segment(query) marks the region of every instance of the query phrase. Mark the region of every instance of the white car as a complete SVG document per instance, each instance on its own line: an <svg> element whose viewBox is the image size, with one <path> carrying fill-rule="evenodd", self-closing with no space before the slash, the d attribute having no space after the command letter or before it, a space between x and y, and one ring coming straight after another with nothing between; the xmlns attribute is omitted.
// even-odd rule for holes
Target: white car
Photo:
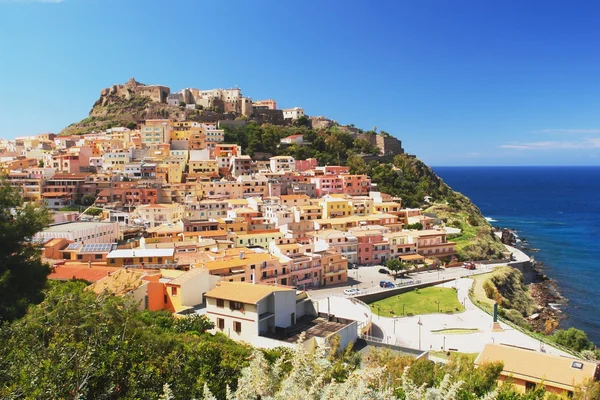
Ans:
<svg viewBox="0 0 600 400"><path fill-rule="evenodd" d="M355 288L348 288L350 289L345 289L344 292L345 295L352 296L360 294L362 294L362 293L359 289Z"/></svg>

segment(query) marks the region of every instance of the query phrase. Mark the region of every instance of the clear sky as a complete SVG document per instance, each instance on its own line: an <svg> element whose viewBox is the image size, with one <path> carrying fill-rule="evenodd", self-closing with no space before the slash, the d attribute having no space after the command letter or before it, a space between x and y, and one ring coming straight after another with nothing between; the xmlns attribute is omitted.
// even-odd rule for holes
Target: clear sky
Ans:
<svg viewBox="0 0 600 400"><path fill-rule="evenodd" d="M457 0L333 1L306 1L62 0L0 0L0 138L57 131L86 117L102 88L134 78L142 83L170 85L172 92L186 87L209 88L240 86L244 95L254 99L275 98L280 107L302 106L308 115L321 115L366 129L376 126L402 139L405 149L432 165L600 165L600 3L596 1Z"/></svg>

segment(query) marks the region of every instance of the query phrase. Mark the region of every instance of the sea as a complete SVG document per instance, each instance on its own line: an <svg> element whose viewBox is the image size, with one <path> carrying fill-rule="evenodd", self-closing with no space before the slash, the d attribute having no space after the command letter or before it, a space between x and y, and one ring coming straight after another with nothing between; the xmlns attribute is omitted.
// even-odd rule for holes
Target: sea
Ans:
<svg viewBox="0 0 600 400"><path fill-rule="evenodd" d="M600 345L600 167L562 167L433 167L436 174L455 190L469 197L479 208L492 225L516 230L518 237L526 239L527 247L540 250L529 254L544 264L544 273L556 281L561 294L569 300L563 309L567 316L561 323L561 328L575 327L586 332L589 339Z"/></svg>

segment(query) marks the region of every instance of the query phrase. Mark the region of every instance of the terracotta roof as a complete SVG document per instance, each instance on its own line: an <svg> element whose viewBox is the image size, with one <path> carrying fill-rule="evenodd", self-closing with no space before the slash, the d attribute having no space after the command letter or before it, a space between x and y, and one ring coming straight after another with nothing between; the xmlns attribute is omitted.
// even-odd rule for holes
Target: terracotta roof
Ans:
<svg viewBox="0 0 600 400"><path fill-rule="evenodd" d="M177 285L179 286L185 283L189 280L193 278L201 276L208 273L206 272L208 271L202 269L194 268L196 269L191 269L183 274L179 276L167 283L167 284L172 285Z"/></svg>
<svg viewBox="0 0 600 400"><path fill-rule="evenodd" d="M91 269L87 263L76 262L78 263L59 265L55 265L53 271L48 277L49 279L62 280L69 280L73 278L85 280L91 282L95 282L107 276L109 272L117 271L119 268L92 265Z"/></svg>
<svg viewBox="0 0 600 400"><path fill-rule="evenodd" d="M280 286L261 284L256 284L241 282L219 282L215 288L205 294L205 297L212 298L222 299L231 301L235 301L247 304L255 304L270 294L279 291L290 291L297 292L294 288L287 286Z"/></svg>
<svg viewBox="0 0 600 400"><path fill-rule="evenodd" d="M144 282L140 279L147 273L130 270L121 269L108 276L104 277L87 288L89 290L91 290L98 294L105 292L105 291L117 295L124 295L140 287Z"/></svg>
<svg viewBox="0 0 600 400"><path fill-rule="evenodd" d="M598 367L596 363L577 359L553 355L504 345L492 344L487 344L474 362L478 365L487 362L494 362L501 361L505 365L501 375L511 376L535 383L543 381L546 385L560 388L566 390L573 390L574 386L589 378L593 378Z"/></svg>

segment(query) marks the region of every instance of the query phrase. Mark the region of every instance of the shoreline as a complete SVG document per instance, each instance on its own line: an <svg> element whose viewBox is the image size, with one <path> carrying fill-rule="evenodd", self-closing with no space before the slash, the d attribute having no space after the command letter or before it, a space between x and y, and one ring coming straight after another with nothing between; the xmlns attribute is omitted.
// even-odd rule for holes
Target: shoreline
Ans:
<svg viewBox="0 0 600 400"><path fill-rule="evenodd" d="M529 294L535 302L537 306L537 312L527 318L529 323L534 331L545 334L549 336L558 329L561 329L561 321L567 318L564 308L569 300L561 294L559 285L557 281L545 274L544 269L544 264L535 260L531 252L536 252L540 249L532 249L528 247L523 247L523 244L528 242L525 238L519 239L515 233L516 229L493 227L495 233L501 240L507 250L514 254L514 249L517 252L516 259L509 264L517 262L525 263L529 263L531 271L529 278L525 282L529 289Z"/></svg>

